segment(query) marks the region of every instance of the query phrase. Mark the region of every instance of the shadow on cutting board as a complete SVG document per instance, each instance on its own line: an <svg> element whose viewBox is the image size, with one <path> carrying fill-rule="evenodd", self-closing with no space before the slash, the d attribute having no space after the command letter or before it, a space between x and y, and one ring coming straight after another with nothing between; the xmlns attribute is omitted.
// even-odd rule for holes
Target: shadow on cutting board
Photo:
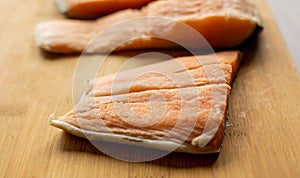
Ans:
<svg viewBox="0 0 300 178"><path fill-rule="evenodd" d="M80 56L77 54L59 54L48 52L42 49L39 49L39 52L42 57L43 55L43 59L48 60L58 60L73 59L74 61L74 58L78 58Z"/></svg>
<svg viewBox="0 0 300 178"><path fill-rule="evenodd" d="M204 167L209 167L213 165L216 161L219 155L220 154L197 155L193 154L177 153L170 153L163 151L125 145L112 143L102 142L93 142L93 144L89 141L85 139L79 138L64 132L61 137L61 142L60 147L63 151L70 152L80 152L92 154L96 156L103 157L110 157L106 155L109 154L112 159L118 158L120 160L130 160L133 162L138 162L145 161L147 162L137 163L132 164L151 164L170 167L181 168ZM147 161L152 159L157 157L157 159L151 161ZM105 152L106 154L102 153ZM161 156L161 158L158 157Z"/></svg>
<svg viewBox="0 0 300 178"><path fill-rule="evenodd" d="M178 48L160 49L152 48L154 49L149 48L151 49L140 49L134 50L118 51L108 54L102 53L104 54L98 53L89 54L73 53L68 54L52 53L39 48L39 51L40 55L46 60L53 60L74 59L78 59L81 55L86 56L98 56L96 55L104 56L108 55L109 56L116 56L123 57L132 58L139 55L150 53L155 53L168 55L170 59L173 58L185 56L189 56L193 55L192 53L187 50L183 48ZM214 51L211 49L201 49L203 50L198 49L194 49L194 54L198 55L202 55L211 53Z"/></svg>
<svg viewBox="0 0 300 178"><path fill-rule="evenodd" d="M60 149L64 151L71 152L84 152L101 156L102 154L104 157L104 154L92 145L88 140L77 137L69 134L65 132L62 132L60 139L61 139Z"/></svg>
<svg viewBox="0 0 300 178"><path fill-rule="evenodd" d="M250 66L253 61L253 60L261 48L261 46L260 48L262 38L260 37L264 35L261 35L262 32L263 34L263 28L261 27L257 27L254 33L242 44L238 47L238 51L239 49L243 54L242 66Z"/></svg>

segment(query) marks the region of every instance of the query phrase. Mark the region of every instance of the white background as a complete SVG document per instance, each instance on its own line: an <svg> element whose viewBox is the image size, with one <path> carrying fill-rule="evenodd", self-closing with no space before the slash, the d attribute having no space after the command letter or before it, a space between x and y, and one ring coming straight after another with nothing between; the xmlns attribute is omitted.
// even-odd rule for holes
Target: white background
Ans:
<svg viewBox="0 0 300 178"><path fill-rule="evenodd" d="M290 53L298 70L298 74L300 74L300 0L267 0L274 16L276 20L278 26L290 51Z"/></svg>

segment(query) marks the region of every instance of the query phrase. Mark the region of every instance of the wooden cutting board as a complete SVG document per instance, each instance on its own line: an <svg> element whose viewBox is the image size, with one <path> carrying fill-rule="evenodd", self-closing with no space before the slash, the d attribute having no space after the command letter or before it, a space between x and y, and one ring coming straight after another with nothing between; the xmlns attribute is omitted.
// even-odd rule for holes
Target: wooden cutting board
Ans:
<svg viewBox="0 0 300 178"><path fill-rule="evenodd" d="M210 155L206 156L179 154L172 154L155 161L143 163L131 163L118 160L107 156L96 149L87 141L67 134L57 129L48 126L48 116L53 113L60 116L72 108L72 80L78 56L64 56L44 54L36 48L33 39L33 31L36 23L50 19L63 18L59 13L53 0L29 0L23 1L12 0L8 1L0 1L0 117L0 177L137 177L147 178L190 177L300 177L300 103L300 84L297 72L268 7L264 0L254 0L263 19L264 29L255 40L255 37L242 47L245 57L234 83L230 100L228 119L231 125L227 127L222 152L218 155ZM131 55L116 55L111 57L111 68L106 68L105 73L115 72ZM141 62L130 66L145 64Z"/></svg>

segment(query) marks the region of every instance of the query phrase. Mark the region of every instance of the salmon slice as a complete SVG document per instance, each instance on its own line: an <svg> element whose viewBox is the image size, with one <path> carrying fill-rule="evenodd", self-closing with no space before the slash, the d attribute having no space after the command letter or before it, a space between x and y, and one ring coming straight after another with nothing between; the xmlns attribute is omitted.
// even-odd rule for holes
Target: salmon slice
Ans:
<svg viewBox="0 0 300 178"><path fill-rule="evenodd" d="M154 0L56 0L56 1L61 12L71 17L78 18L94 18L121 10L129 8L139 8Z"/></svg>
<svg viewBox="0 0 300 178"><path fill-rule="evenodd" d="M255 7L243 0L162 0L153 2L149 4L140 10L124 10L98 19L93 21L67 20L69 19L48 21L37 25L35 32L35 38L37 46L46 51L56 53L78 53L82 52L90 41L94 39L93 46L86 50L87 53L105 53L113 51L154 48L172 48L177 47L183 44L188 44L188 47L199 48L204 48L206 44L201 44L195 36L191 34L191 28L194 33L202 35L213 48L229 48L234 47L240 44L252 34L257 26L261 24L260 20ZM175 38L180 42L171 42ZM190 30L185 28L191 27Z"/></svg>
<svg viewBox="0 0 300 178"><path fill-rule="evenodd" d="M92 140L96 140L126 144L165 150L177 149L174 151L200 154L218 152L223 139L224 127L226 112L230 90L230 86L242 56L240 52L236 51L229 51L219 53L200 56L177 58L163 62L123 72L118 74L105 76L94 80L90 87L74 109L57 119L51 118L50 124L74 135ZM178 74L185 77L177 78Z"/></svg>

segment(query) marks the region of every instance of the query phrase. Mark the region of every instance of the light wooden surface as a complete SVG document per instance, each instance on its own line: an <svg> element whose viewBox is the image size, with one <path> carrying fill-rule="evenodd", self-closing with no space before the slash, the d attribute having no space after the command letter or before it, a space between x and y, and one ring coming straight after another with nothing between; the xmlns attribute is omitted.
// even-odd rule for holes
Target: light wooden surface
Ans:
<svg viewBox="0 0 300 178"><path fill-rule="evenodd" d="M300 104L300 85L299 78L289 54L268 7L265 1L255 0L263 19L265 28L256 39L250 40L244 47L245 57L233 86L230 102L228 119L232 125L227 128L222 151L219 155L199 156L195 155L173 154L155 161L144 163L132 163L120 161L106 156L93 147L88 141L66 134L59 130L48 126L48 116L54 112L58 115L63 114L72 107L72 78L78 56L71 56L67 57L43 54L35 47L33 39L33 30L36 23L45 20L55 18L62 18L52 0L12 0L8 1L0 0L0 7L0 33L0 132L0 177L142 177L146 178L191 177L300 177L300 128ZM121 65L123 57L112 57L114 65ZM112 68L107 73L116 70Z"/></svg>

